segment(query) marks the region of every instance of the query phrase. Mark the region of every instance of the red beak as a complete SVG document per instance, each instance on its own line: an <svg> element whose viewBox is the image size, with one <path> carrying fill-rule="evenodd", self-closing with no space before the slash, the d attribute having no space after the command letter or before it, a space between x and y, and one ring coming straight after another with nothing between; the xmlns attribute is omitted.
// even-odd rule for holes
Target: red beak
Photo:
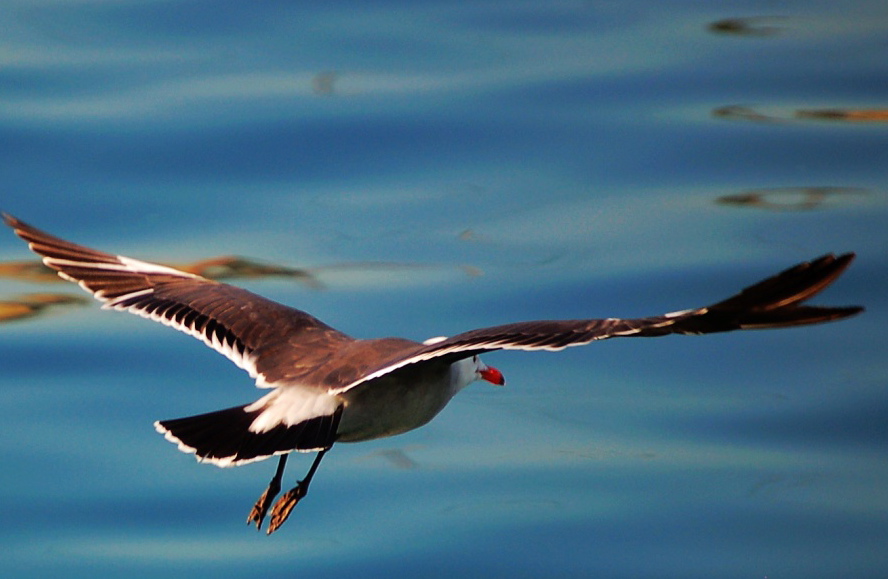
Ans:
<svg viewBox="0 0 888 579"><path fill-rule="evenodd" d="M502 373L498 369L489 366L479 372L482 379L491 383L495 385L505 385L505 379Z"/></svg>

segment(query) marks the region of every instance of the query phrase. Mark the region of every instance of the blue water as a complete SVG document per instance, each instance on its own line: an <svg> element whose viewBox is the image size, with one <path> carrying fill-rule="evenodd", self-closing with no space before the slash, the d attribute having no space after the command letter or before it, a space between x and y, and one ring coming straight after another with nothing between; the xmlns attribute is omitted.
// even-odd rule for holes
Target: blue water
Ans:
<svg viewBox="0 0 888 579"><path fill-rule="evenodd" d="M183 263L218 255L239 255L270 264L310 268L314 284L283 278L237 280L240 285L306 310L357 338L396 335L419 339L523 319L650 315L710 303L791 264L828 252L857 251L857 262L818 302L866 305L866 314L840 323L784 331L605 342L556 354L509 352L486 355L509 379L504 390L476 383L425 428L395 438L334 448L289 522L271 538L245 527L246 514L274 471L272 461L228 470L197 464L154 432L150 422L246 403L259 396L247 376L198 341L142 319L74 304L0 326L0 568L11 577L487 576L492 577L884 577L888 571L888 360L885 354L888 271L888 58L888 6L883 2L653 2L400 3L32 2L0 4L0 209L73 241L144 259ZM0 301L35 292L77 293L77 287L0 277ZM20 239L0 234L0 262L31 259ZM310 457L298 456L289 465L288 484L307 470ZM754 202L718 202L734 195Z"/></svg>

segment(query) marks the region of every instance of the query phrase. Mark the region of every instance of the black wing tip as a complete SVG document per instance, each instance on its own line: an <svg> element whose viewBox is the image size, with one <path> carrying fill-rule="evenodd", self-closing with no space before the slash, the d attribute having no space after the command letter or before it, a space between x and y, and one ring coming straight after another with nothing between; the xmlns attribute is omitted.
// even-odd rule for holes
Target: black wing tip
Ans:
<svg viewBox="0 0 888 579"><path fill-rule="evenodd" d="M854 260L856 257L856 252L846 252L835 257L833 254L827 254L820 259L829 258L832 268L831 274L827 278L825 285L829 285L836 279L841 276ZM865 307L858 305L848 306L824 307L818 308L828 313L830 317L826 321L841 319L859 314L865 311Z"/></svg>
<svg viewBox="0 0 888 579"><path fill-rule="evenodd" d="M851 263L856 257L856 252L846 252L837 256L832 253L825 254L809 262L813 266L824 266L829 267L833 270L836 277L842 273Z"/></svg>
<svg viewBox="0 0 888 579"><path fill-rule="evenodd" d="M848 267L856 256L853 252L837 255L831 253L797 264L746 288L734 296L706 308L710 314L700 318L699 323L709 320L711 327L707 331L723 331L731 329L754 329L777 328L821 323L843 319L863 312L864 308L858 305L848 306L824 306L806 305L806 302L832 284ZM688 325L695 324L689 320Z"/></svg>
<svg viewBox="0 0 888 579"><path fill-rule="evenodd" d="M19 237L30 244L43 241L45 242L60 243L70 245L76 245L56 237L34 226L29 224L6 212L0 212L0 215L7 226L13 229L14 233ZM30 246L33 251L33 244Z"/></svg>
<svg viewBox="0 0 888 579"><path fill-rule="evenodd" d="M6 225L15 230L17 234L22 231L40 231L39 229L11 214L4 211L1 211L0 215Z"/></svg>
<svg viewBox="0 0 888 579"><path fill-rule="evenodd" d="M28 225L16 217L6 212L0 212L0 217L1 215L5 224L10 227L17 230L24 227L29 227Z"/></svg>
<svg viewBox="0 0 888 579"><path fill-rule="evenodd" d="M738 325L738 329L748 330L753 329L767 329L818 324L837 321L856 315L864 311L863 306L829 307L807 306L797 306L789 308L761 314L751 313L743 318Z"/></svg>
<svg viewBox="0 0 888 579"><path fill-rule="evenodd" d="M823 308L828 310L828 317L822 321L835 321L858 315L866 311L864 306L856 306L852 306L829 308Z"/></svg>
<svg viewBox="0 0 888 579"><path fill-rule="evenodd" d="M830 285L844 273L856 257L856 253L852 252L837 255L831 253L825 254L809 262L803 262L774 277L779 278L796 270L807 269L811 271L810 276L809 291L800 301L806 301ZM863 306L848 306L844 307L822 308L826 309L848 311L855 310L854 313L858 313L863 310Z"/></svg>

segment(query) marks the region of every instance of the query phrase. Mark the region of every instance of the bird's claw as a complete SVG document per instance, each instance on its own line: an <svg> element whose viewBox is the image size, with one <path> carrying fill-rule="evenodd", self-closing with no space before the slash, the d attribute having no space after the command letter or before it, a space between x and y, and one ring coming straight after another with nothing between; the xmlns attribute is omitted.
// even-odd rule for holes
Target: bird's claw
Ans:
<svg viewBox="0 0 888 579"><path fill-rule="evenodd" d="M296 505L306 494L306 490L300 481L298 485L283 495L275 504L271 512L269 525L267 531L269 535L277 530L288 518L291 512Z"/></svg>
<svg viewBox="0 0 888 579"><path fill-rule="evenodd" d="M275 485L272 483L259 498L252 508L248 516L247 521L248 525L255 523L258 531L260 529L266 515L273 499L278 493L280 489L280 485Z"/></svg>

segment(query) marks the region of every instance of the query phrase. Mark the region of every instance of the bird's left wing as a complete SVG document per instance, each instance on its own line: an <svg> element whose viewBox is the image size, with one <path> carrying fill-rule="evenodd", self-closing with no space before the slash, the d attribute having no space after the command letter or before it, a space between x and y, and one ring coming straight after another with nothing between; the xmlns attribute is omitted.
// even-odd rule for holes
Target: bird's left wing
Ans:
<svg viewBox="0 0 888 579"><path fill-rule="evenodd" d="M65 279L77 283L102 303L104 308L130 312L162 323L199 339L247 371L261 387L272 387L282 382L297 380L302 373L307 373L319 364L318 352L333 352L337 346L354 340L304 312L261 297L246 290L164 266L95 250L53 236L4 213L3 220L42 257L45 264L54 269Z"/></svg>

